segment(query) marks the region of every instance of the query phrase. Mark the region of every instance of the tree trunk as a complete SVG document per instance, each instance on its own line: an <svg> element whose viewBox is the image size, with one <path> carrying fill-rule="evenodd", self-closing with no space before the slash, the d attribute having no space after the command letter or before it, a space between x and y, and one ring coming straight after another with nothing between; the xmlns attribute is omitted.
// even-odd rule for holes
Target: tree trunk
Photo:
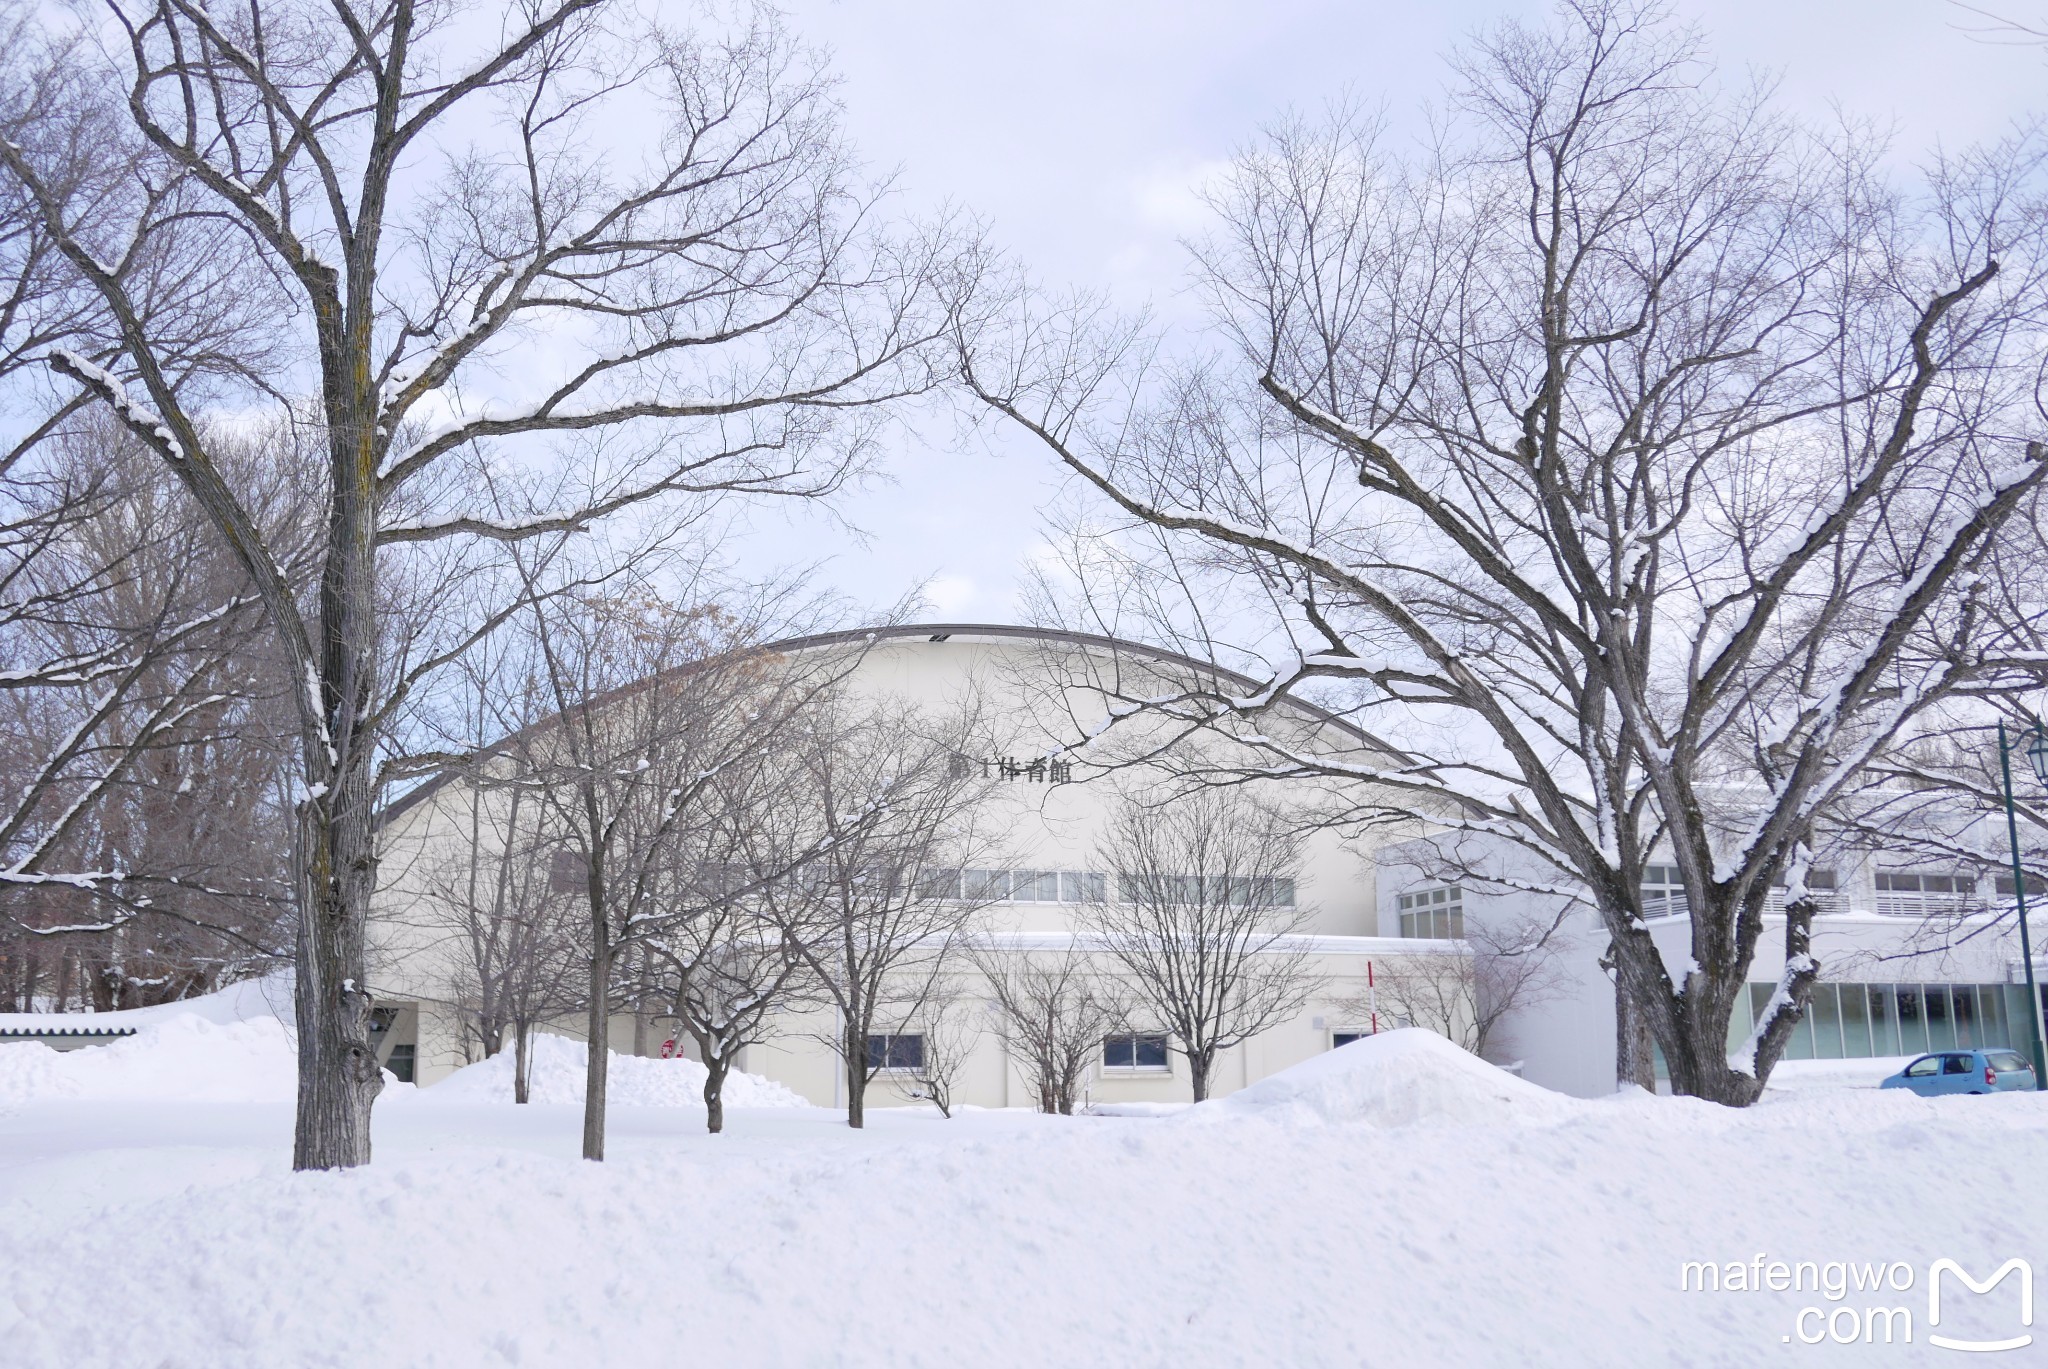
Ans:
<svg viewBox="0 0 2048 1369"><path fill-rule="evenodd" d="M1648 1020L1618 976L1614 985L1616 1029L1616 1088L1634 1085L1654 1093L1656 1085L1652 1041Z"/></svg>
<svg viewBox="0 0 2048 1369"><path fill-rule="evenodd" d="M868 1079L866 1064L866 1042L864 1033L850 1027L845 1032L843 1047L847 1090L848 1126L857 1129L864 1128L864 1097Z"/></svg>
<svg viewBox="0 0 2048 1369"><path fill-rule="evenodd" d="M1209 1098L1211 1077L1214 1065L1214 1051L1186 1052L1190 1068L1194 1103L1205 1102Z"/></svg>
<svg viewBox="0 0 2048 1369"><path fill-rule="evenodd" d="M302 803L299 844L299 926L296 944L295 1018L298 1034L298 1080L293 1168L298 1170L343 1168L367 1163L371 1157L371 1111L383 1081L369 1033L371 997L366 988L366 915L375 878L369 818L367 766L354 766L350 787L360 786L359 802L329 804L330 795Z"/></svg>
<svg viewBox="0 0 2048 1369"><path fill-rule="evenodd" d="M1785 932L1786 964L1794 969L1788 980L1789 998L1784 1009L1775 1013L1756 1043L1752 1074L1731 1066L1729 1058L1729 1030L1738 995L1746 991L1742 975L1751 960L1752 946L1740 946L1720 964L1700 964L1678 986L1668 986L1647 934L1614 944L1619 1032L1624 1004L1630 1006L1662 1049L1673 1093L1742 1108L1753 1103L1804 1014L1819 967L1811 954L1811 924L1814 908L1810 898L1787 906ZM1741 925L1737 910L1708 910L1709 925Z"/></svg>
<svg viewBox="0 0 2048 1369"><path fill-rule="evenodd" d="M319 589L319 614L302 707L302 768L308 790L298 803L298 926L295 1009L299 1032L299 1077L294 1169L338 1168L367 1163L371 1157L371 1109L382 1082L369 1032L371 997L367 990L367 921L376 886L374 743L364 724L375 715L378 662L376 397L346 362L368 348L349 349L335 331L335 317L320 320L322 367L330 426L328 452L332 494ZM366 280L351 278L351 291L369 289Z"/></svg>
<svg viewBox="0 0 2048 1369"><path fill-rule="evenodd" d="M608 955L592 955L590 963L586 1087L583 1128L583 1158L600 1162L604 1157L605 1127L609 1047L609 989L611 966Z"/></svg>
<svg viewBox="0 0 2048 1369"><path fill-rule="evenodd" d="M1666 1045L1674 1091L1741 1108L1758 1100L1770 1073L1805 1014L1820 967L1811 954L1811 925L1815 907L1810 898L1789 903L1786 910L1784 957L1790 970L1786 1003L1761 1024L1747 1072L1730 1064L1728 1036L1737 994L1747 991L1741 979L1718 985L1699 972L1674 1014L1679 1038L1676 1049Z"/></svg>
<svg viewBox="0 0 2048 1369"><path fill-rule="evenodd" d="M531 1025L522 1020L515 1024L515 1104L525 1104L529 1102L530 1092L530 1047Z"/></svg>
<svg viewBox="0 0 2048 1369"><path fill-rule="evenodd" d="M730 1067L730 1061L706 1051L704 1063L707 1071L703 1092L707 1115L707 1131L714 1134L721 1133L723 1128L724 1115L722 1092Z"/></svg>

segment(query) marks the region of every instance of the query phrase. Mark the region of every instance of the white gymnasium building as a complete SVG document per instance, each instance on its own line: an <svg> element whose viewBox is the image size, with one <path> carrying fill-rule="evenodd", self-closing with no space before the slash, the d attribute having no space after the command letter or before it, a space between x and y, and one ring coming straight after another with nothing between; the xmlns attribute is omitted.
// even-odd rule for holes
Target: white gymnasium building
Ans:
<svg viewBox="0 0 2048 1369"><path fill-rule="evenodd" d="M1002 872L974 872L1004 880L1000 895L981 915L997 945L1042 950L1066 944L1076 931L1077 900L1103 887L1093 842L1106 817L1106 786L1073 780L1066 767L1030 763L1106 715L1110 697L1152 693L1208 668L1195 661L1109 638L1012 626L936 624L832 634L782 643L777 652L842 652L857 661L845 685L853 696L943 710L970 696L1006 730L993 744L1014 773L994 788L995 826L1005 833ZM1321 988L1296 1017L1225 1053L1211 1087L1221 1095L1372 1029L1373 984L1392 964L1460 949L1448 942L1388 936L1372 851L1327 831L1310 837L1288 898L1307 918L1289 945L1307 953ZM380 896L372 931L374 990L379 1002L380 1054L393 1071L427 1085L469 1062L451 947L423 940L415 907L422 893L408 875L424 853L469 839L474 790L451 782L422 790L392 805L383 825ZM1087 1090L1094 1101L1174 1101L1189 1096L1185 1063L1153 1032L1107 1040ZM813 1015L790 1018L768 1043L748 1048L738 1067L778 1080L822 1106L837 1104L843 1087L836 1056L817 1038L831 1023ZM984 1106L1028 1106L1033 1097L991 1030L977 1044L955 1096L958 1102ZM1302 741L1357 761L1375 754L1368 738L1338 719L1302 708L1272 725L1297 729ZM657 1012L616 1015L610 1028L615 1051L654 1055L671 1033ZM908 1101L916 1070L885 1070L869 1088L870 1106ZM916 1037L919 1023L894 1024L889 1035ZM576 1023L564 1019L559 1030L577 1035Z"/></svg>
<svg viewBox="0 0 2048 1369"><path fill-rule="evenodd" d="M1536 1083L1586 1097L1615 1089L1614 990L1598 963L1607 938L1590 906L1515 890L1550 882L1507 842L1484 848L1461 836L1457 864L1482 876L1447 877L1433 837L1389 828L1358 839L1320 831L1309 840L1290 897L1307 918L1299 940L1322 987L1294 1018L1225 1053L1212 1088L1221 1095L1371 1030L1400 1024L1373 986L1468 953L1464 929L1484 921L1556 921L1561 988L1498 1025L1486 1054ZM934 624L832 634L779 644L781 653L844 653L857 661L847 682L854 696L942 710L971 695L1007 729L994 744L1014 773L994 790L1007 870L971 872L1003 884L982 918L998 946L1041 951L1073 944L1080 901L1105 887L1094 845L1107 813L1104 784L1069 781L1065 767L1032 762L1104 719L1112 700L1159 694L1211 667L1154 649L1103 637L1015 626ZM1901 852L1867 849L1842 854L1813 876L1824 897L1813 937L1824 975L1786 1059L1884 1057L1968 1045L2026 1046L2024 976L2010 919L1994 920L2011 879L1934 864ZM468 839L474 793L459 783L425 788L393 805L383 826L383 886L373 930L373 988L379 999L380 1053L393 1071L427 1085L471 1061L449 948L421 938L413 870L420 855ZM822 1106L842 1101L838 1060L822 1041L833 1022L814 1013L787 1017L771 1040L747 1050L738 1067L778 1080ZM1189 1096L1185 1064L1160 1035L1142 1033L1106 1041L1087 1091L1094 1101L1178 1101ZM980 1106L1028 1106L1034 1099L991 1029L977 1043L955 1098ZM1297 743L1368 765L1377 753L1371 739L1341 720L1303 707L1270 725L1298 729ZM1687 912L1673 872L1670 887L1646 886L1654 930L1671 964L1686 958ZM652 1011L616 1015L611 1030L614 1050L653 1055L674 1032ZM1751 1003L1760 1008L1781 970L1782 938L1767 929L1751 972ZM885 1070L868 1090L870 1106L909 1101L917 1070ZM889 1051L915 1058L918 1022L891 1023ZM1738 1011L1731 1047L1750 1029Z"/></svg>

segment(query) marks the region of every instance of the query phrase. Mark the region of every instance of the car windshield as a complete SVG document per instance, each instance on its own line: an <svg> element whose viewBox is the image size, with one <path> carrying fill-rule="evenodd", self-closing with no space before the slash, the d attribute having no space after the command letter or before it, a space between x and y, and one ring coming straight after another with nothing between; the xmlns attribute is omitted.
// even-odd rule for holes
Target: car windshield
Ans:
<svg viewBox="0 0 2048 1369"><path fill-rule="evenodd" d="M1905 1074L1910 1077L1922 1077L1932 1075L1939 1069L1940 1058L1929 1056L1916 1061L1907 1067Z"/></svg>
<svg viewBox="0 0 2048 1369"><path fill-rule="evenodd" d="M2023 1057L2012 1051L1996 1051L1987 1053L1987 1059L1992 1068L1999 1071L2031 1070L2031 1067Z"/></svg>

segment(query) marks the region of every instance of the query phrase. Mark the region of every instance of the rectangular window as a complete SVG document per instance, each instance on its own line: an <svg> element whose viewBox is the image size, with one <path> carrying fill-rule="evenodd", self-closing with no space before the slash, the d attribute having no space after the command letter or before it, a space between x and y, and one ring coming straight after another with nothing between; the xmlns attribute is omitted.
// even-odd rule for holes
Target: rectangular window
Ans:
<svg viewBox="0 0 2048 1369"><path fill-rule="evenodd" d="M869 1034L867 1038L867 1066L870 1071L920 1071L924 1064L924 1037L920 1034Z"/></svg>
<svg viewBox="0 0 2048 1369"><path fill-rule="evenodd" d="M1812 1024L1817 1058L1836 1059L1844 1056L1845 1046L1842 1025L1842 1013L1839 1001L1839 986L1833 983L1816 983L1812 987L1807 1014Z"/></svg>
<svg viewBox="0 0 2048 1369"><path fill-rule="evenodd" d="M1012 874L1011 895L1012 900L1022 902L1059 902L1059 877L1057 873L1048 871L1017 871Z"/></svg>
<svg viewBox="0 0 2048 1369"><path fill-rule="evenodd" d="M1295 905L1294 879L1286 877L1257 877L1247 881L1252 906L1271 907L1291 907Z"/></svg>
<svg viewBox="0 0 2048 1369"><path fill-rule="evenodd" d="M1001 870L986 870L968 869L963 872L963 896L966 900L976 902L999 902L1008 898L1010 891L1009 872Z"/></svg>
<svg viewBox="0 0 2048 1369"><path fill-rule="evenodd" d="M1402 937L1413 939L1461 939L1464 934L1461 886L1451 885L1420 889L1398 895L1397 900Z"/></svg>
<svg viewBox="0 0 2048 1369"><path fill-rule="evenodd" d="M1952 1003L1953 1024L1957 1045L1962 1048L1974 1048L1989 1044L2007 1044L2003 1042L1991 1043L1982 1036L1978 1025L1977 996L1973 988L1959 985L1954 987Z"/></svg>
<svg viewBox="0 0 2048 1369"><path fill-rule="evenodd" d="M1644 917L1651 918L1681 914L1689 910L1680 869L1675 864L1647 864L1644 869L1641 891Z"/></svg>
<svg viewBox="0 0 2048 1369"><path fill-rule="evenodd" d="M2029 899L2039 898L2048 893L2048 881L2033 873L2027 873L2025 881L2025 892ZM2009 898L2014 896L2016 887L2014 877L2009 873L1994 876L1995 889L2000 896Z"/></svg>
<svg viewBox="0 0 2048 1369"><path fill-rule="evenodd" d="M1869 1010L1871 996L1863 984L1842 984L1840 988L1840 1000L1844 1055L1851 1058L1863 1058L1883 1053L1874 1049Z"/></svg>
<svg viewBox="0 0 2048 1369"><path fill-rule="evenodd" d="M1929 1050L1953 1050L1957 1048L1954 1019L1950 1007L1949 987L1944 984L1921 985L1922 999L1930 1042Z"/></svg>
<svg viewBox="0 0 2048 1369"><path fill-rule="evenodd" d="M1913 870L1885 870L1876 872L1876 912L1897 916L1922 916L1963 911L1974 897L1977 880L1973 875Z"/></svg>
<svg viewBox="0 0 2048 1369"><path fill-rule="evenodd" d="M922 871L917 882L922 896L928 899L956 899L960 897L961 879L961 870L953 868L935 868Z"/></svg>
<svg viewBox="0 0 2048 1369"><path fill-rule="evenodd" d="M1916 893L1951 896L1966 895L1974 891L1976 881L1973 876L1915 871L1880 871L1875 878L1879 892Z"/></svg>
<svg viewBox="0 0 2048 1369"><path fill-rule="evenodd" d="M550 853L548 882L550 891L556 893L575 893L584 891L587 882L588 865L582 852L564 848L558 848Z"/></svg>
<svg viewBox="0 0 2048 1369"><path fill-rule="evenodd" d="M1061 871L1058 876L1061 901L1072 903L1100 903L1107 901L1107 875L1100 872Z"/></svg>
<svg viewBox="0 0 2048 1369"><path fill-rule="evenodd" d="M1925 1053L1929 1048L1927 1028L1918 987L1911 985L1898 985L1895 990L1901 1054Z"/></svg>
<svg viewBox="0 0 2048 1369"><path fill-rule="evenodd" d="M400 1082L409 1083L414 1082L416 1059L416 1046L411 1043L398 1043L393 1046L382 1067L391 1072Z"/></svg>
<svg viewBox="0 0 2048 1369"><path fill-rule="evenodd" d="M1362 1029L1335 1030L1331 1034L1332 1049L1347 1045L1355 1041L1365 1039L1371 1035L1369 1031Z"/></svg>
<svg viewBox="0 0 2048 1369"><path fill-rule="evenodd" d="M1808 871L1806 885L1814 903L1816 912L1826 915L1846 911L1839 889L1837 872L1833 869L1813 868ZM1785 911L1787 883L1783 874L1774 879L1766 897L1766 912L1781 914Z"/></svg>
<svg viewBox="0 0 2048 1369"><path fill-rule="evenodd" d="M1128 1034L1105 1037L1103 1045L1104 1068L1108 1070L1164 1070L1169 1068L1168 1037L1163 1034Z"/></svg>

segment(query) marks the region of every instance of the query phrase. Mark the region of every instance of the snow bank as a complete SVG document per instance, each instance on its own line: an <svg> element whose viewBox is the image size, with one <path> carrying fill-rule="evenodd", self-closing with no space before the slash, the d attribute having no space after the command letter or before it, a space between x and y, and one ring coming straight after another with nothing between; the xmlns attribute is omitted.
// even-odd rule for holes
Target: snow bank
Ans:
<svg viewBox="0 0 2048 1369"><path fill-rule="evenodd" d="M1877 1088L1885 1078L1901 1070L1918 1056L1898 1056L1823 1060L1780 1061L1773 1069L1766 1083L1767 1090L1776 1091L1852 1088Z"/></svg>
<svg viewBox="0 0 2048 1369"><path fill-rule="evenodd" d="M296 1090L295 1041L284 1024L271 1017L221 1022L193 1013L143 1022L136 1036L105 1045L60 1052L32 1040L0 1044L0 1108L53 1098L162 1100L173 1099L215 1102L291 1102Z"/></svg>
<svg viewBox="0 0 2048 1369"><path fill-rule="evenodd" d="M189 1016L220 1024L269 1019L289 1025L293 1017L293 980L289 970L263 977L236 982L215 993L151 1007L102 1013L0 1013L0 1027L33 1027L68 1026L96 1027L143 1026Z"/></svg>
<svg viewBox="0 0 2048 1369"><path fill-rule="evenodd" d="M34 1040L0 1043L0 1108L53 1098L167 1100L222 1102L291 1102L296 1092L295 1043L290 1025L292 982L289 972L236 983L214 994L147 1008L92 1014L0 1014L0 1027L134 1027L138 1034L105 1045L58 1051Z"/></svg>
<svg viewBox="0 0 2048 1369"><path fill-rule="evenodd" d="M289 1174L289 1129L235 1108L209 1140L182 1110L136 1103L114 1136L103 1105L84 1117L58 1102L0 1124L0 1217L8 1276L0 1282L0 1361L10 1369L228 1369L702 1364L912 1369L1059 1364L1497 1369L1911 1365L1959 1357L1926 1345L1927 1269L1944 1257L1981 1277L2015 1256L2035 1260L2048 1219L2048 1096L1919 1099L1898 1091L1813 1091L1748 1111L1648 1095L1580 1106L1563 1124L1386 1129L1223 1113L1214 1124L880 1109L858 1133L825 1108L743 1111L722 1138L653 1110L625 1110L607 1162L583 1163L568 1109L410 1106L382 1116L375 1163L359 1171ZM1810 1291L1686 1292L1684 1262L1746 1265L1759 1257L1785 1261L1904 1261L1919 1281L1907 1292L1835 1301ZM1913 1311L1913 1344L1798 1345L1802 1308L1858 1309L1876 1302ZM1942 1310L1960 1335L2013 1334L2016 1294L2006 1287Z"/></svg>
<svg viewBox="0 0 2048 1369"><path fill-rule="evenodd" d="M1261 1114L1278 1118L1306 1118L1335 1123L1361 1122L1379 1127L1561 1121L1576 1108L1573 1100L1516 1077L1477 1058L1434 1032L1410 1027L1366 1037L1313 1057L1195 1112L1216 1115Z"/></svg>
<svg viewBox="0 0 2048 1369"><path fill-rule="evenodd" d="M707 1071L702 1064L684 1059L658 1060L612 1053L606 1099L611 1106L702 1107L702 1090ZM534 1103L582 1104L584 1097L587 1058L584 1043L543 1033L533 1038L529 1096ZM419 1091L420 1099L445 1102L512 1102L515 1060L509 1047L495 1056L464 1069ZM736 1070L727 1076L723 1097L727 1107L808 1107L807 1101L780 1083Z"/></svg>

